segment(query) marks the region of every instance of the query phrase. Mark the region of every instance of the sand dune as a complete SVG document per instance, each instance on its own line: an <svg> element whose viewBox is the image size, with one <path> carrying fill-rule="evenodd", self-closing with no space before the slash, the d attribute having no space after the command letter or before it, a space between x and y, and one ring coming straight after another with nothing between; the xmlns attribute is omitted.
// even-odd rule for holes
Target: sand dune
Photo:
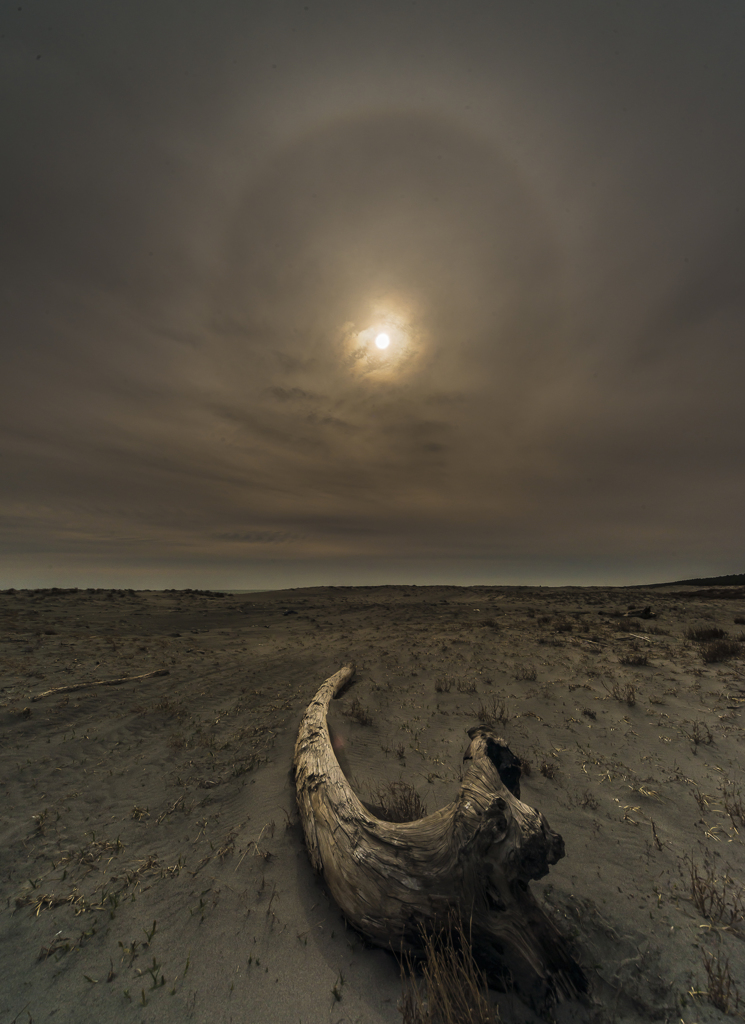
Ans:
<svg viewBox="0 0 745 1024"><path fill-rule="evenodd" d="M704 1021L723 1020L722 1007L745 1012L745 782L742 768L745 662L735 643L745 620L745 589L736 586L708 592L674 586L656 589L432 587L318 588L258 594L107 591L7 591L0 594L0 703L2 924L0 928L0 1019L4 1021L106 1022L397 1023L402 989L396 959L368 945L346 924L308 862L296 810L290 765L301 714L322 681L350 659L357 663L357 682L332 708L329 721L340 763L362 798L369 799L382 782L411 782L430 811L450 800L457 789L468 727L490 716L531 772L522 779L523 800L542 811L565 840L567 855L533 888L591 977L593 1006L564 1005L559 1020ZM493 995L505 1021L538 1019L511 995ZM687 635L691 629L724 630L718 651ZM356 699L372 720L366 726L346 714Z"/></svg>

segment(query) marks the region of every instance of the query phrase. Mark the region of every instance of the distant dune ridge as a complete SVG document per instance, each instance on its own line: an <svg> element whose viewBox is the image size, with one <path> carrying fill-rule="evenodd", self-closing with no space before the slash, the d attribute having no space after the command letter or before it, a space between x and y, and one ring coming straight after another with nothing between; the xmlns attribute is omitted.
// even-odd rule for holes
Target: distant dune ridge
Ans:
<svg viewBox="0 0 745 1024"><path fill-rule="evenodd" d="M677 581L666 583L656 583L643 585L649 588L654 588L674 586L700 586L705 587L740 586L745 585L745 573L740 573L721 576L705 578L697 578Z"/></svg>
<svg viewBox="0 0 745 1024"><path fill-rule="evenodd" d="M346 923L308 857L296 808L291 761L301 719L322 682L350 660L357 664L356 681L329 707L328 726L338 762L360 800L399 821L443 807L456 796L472 726L496 728L521 764L520 799L541 812L564 841L566 855L530 888L588 977L591 1001L563 1003L555 1013L560 1022L714 1021L745 1007L745 783L742 762L745 685L745 575L636 587L322 587L270 592L57 590L0 592L0 875L5 912L0 918L0 1019L78 1024L140 1020L301 1024L414 1024L436 997L421 977L413 989L391 953L371 947ZM511 994L480 990L476 973L461 988L481 1006L475 1019L534 1024L541 1018Z"/></svg>

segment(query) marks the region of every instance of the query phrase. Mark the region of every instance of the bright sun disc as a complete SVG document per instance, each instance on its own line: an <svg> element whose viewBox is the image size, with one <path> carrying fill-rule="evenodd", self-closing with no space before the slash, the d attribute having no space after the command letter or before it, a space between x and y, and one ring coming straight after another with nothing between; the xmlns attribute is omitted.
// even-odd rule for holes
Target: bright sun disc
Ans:
<svg viewBox="0 0 745 1024"><path fill-rule="evenodd" d="M378 348L382 350L387 348L390 344L390 340L388 334L382 333L377 336L376 340L376 344Z"/></svg>

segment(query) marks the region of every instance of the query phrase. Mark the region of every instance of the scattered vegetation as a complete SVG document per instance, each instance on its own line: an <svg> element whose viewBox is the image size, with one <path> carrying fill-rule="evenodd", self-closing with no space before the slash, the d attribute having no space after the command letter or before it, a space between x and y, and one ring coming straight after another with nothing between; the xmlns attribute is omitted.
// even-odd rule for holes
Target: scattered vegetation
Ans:
<svg viewBox="0 0 745 1024"><path fill-rule="evenodd" d="M692 792L701 813L704 814L708 807L709 801L706 795L705 796L698 788L692 791Z"/></svg>
<svg viewBox="0 0 745 1024"><path fill-rule="evenodd" d="M275 827L275 822L272 820L263 826L257 840L250 840L247 849L253 847L254 856L260 857L267 861L271 860L273 854L267 849L262 848L259 844L263 839L265 832L268 832L270 837L274 837ZM239 863L239 865L245 855L245 851ZM200 910L202 901L200 898Z"/></svg>
<svg viewBox="0 0 745 1024"><path fill-rule="evenodd" d="M556 766L554 763L543 760L539 769L542 775L547 778L551 779L555 778Z"/></svg>
<svg viewBox="0 0 745 1024"><path fill-rule="evenodd" d="M435 684L435 692L450 692L453 682L452 676L446 676L437 677Z"/></svg>
<svg viewBox="0 0 745 1024"><path fill-rule="evenodd" d="M402 978L404 993L400 1008L404 1024L497 1024L501 1019L498 1008L490 1005L486 978L473 960L470 939L459 920L454 926L436 935L428 934L424 936L424 956L417 976L410 957L405 955L402 966Z"/></svg>
<svg viewBox="0 0 745 1024"><path fill-rule="evenodd" d="M622 686L618 681L614 679L609 687L604 681L603 685L609 695L620 702L625 703L630 707L634 706L636 702L636 686L631 683L626 683Z"/></svg>
<svg viewBox="0 0 745 1024"><path fill-rule="evenodd" d="M459 692L467 694L475 694L477 691L476 682L472 680L459 679L457 684L457 688Z"/></svg>
<svg viewBox="0 0 745 1024"><path fill-rule="evenodd" d="M685 635L688 640L699 643L703 643L715 640L726 638L727 634L724 629L713 627L689 627L686 631Z"/></svg>
<svg viewBox="0 0 745 1024"><path fill-rule="evenodd" d="M642 667L648 665L648 655L645 653L632 653L619 656L619 663L626 666Z"/></svg>
<svg viewBox="0 0 745 1024"><path fill-rule="evenodd" d="M741 643L735 640L717 639L701 646L701 654L702 658L705 663L718 663L726 661L731 658L739 656L741 652Z"/></svg>
<svg viewBox="0 0 745 1024"><path fill-rule="evenodd" d="M359 699L355 697L348 708L343 711L344 715L352 719L362 726L372 725L373 720L367 709L360 703Z"/></svg>
<svg viewBox="0 0 745 1024"><path fill-rule="evenodd" d="M745 805L738 789L734 786L731 792L725 787L723 790L723 797L725 810L732 822L733 827L737 830L738 824L741 827L745 826Z"/></svg>
<svg viewBox="0 0 745 1024"><path fill-rule="evenodd" d="M485 704L482 700L477 714L480 722L490 726L494 726L498 723L505 724L509 721L510 717L504 701L497 701L496 697L492 696L491 700Z"/></svg>
<svg viewBox="0 0 745 1024"><path fill-rule="evenodd" d="M646 629L638 619L620 619L616 624L617 631L628 633L633 633L640 632Z"/></svg>
<svg viewBox="0 0 745 1024"><path fill-rule="evenodd" d="M701 915L713 924L722 924L735 929L745 918L745 891L726 874L718 880L712 867L706 863L701 869L691 860L690 867L690 883L691 899Z"/></svg>
<svg viewBox="0 0 745 1024"><path fill-rule="evenodd" d="M534 682L537 678L537 671L534 665L530 664L526 665L517 666L515 670L515 678L518 680Z"/></svg>
<svg viewBox="0 0 745 1024"><path fill-rule="evenodd" d="M554 623L554 628L556 632L572 632L574 624L569 619L563 618L557 618Z"/></svg>
<svg viewBox="0 0 745 1024"><path fill-rule="evenodd" d="M703 744L707 745L713 743L713 737L709 728L704 722L693 721L690 732L683 732L687 737L696 746Z"/></svg>
<svg viewBox="0 0 745 1024"><path fill-rule="evenodd" d="M398 781L379 785L371 794L371 800L380 808L382 820L399 823L419 820L427 815L427 806L412 785L402 781Z"/></svg>
<svg viewBox="0 0 745 1024"><path fill-rule="evenodd" d="M718 950L712 954L702 950L704 966L707 976L707 986L706 995L710 1003L723 1013L734 1015L738 1011L741 1001L740 993L731 973L728 959L722 959L722 954Z"/></svg>
<svg viewBox="0 0 745 1024"><path fill-rule="evenodd" d="M217 857L221 862L233 854L235 846L235 841L238 834L236 830L230 830L217 852Z"/></svg>

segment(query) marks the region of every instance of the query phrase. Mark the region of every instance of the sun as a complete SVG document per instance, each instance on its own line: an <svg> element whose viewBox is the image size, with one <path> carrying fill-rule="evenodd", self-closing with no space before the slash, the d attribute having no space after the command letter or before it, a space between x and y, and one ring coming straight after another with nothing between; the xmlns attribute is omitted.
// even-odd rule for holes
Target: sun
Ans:
<svg viewBox="0 0 745 1024"><path fill-rule="evenodd" d="M423 351L421 331L414 325L419 313L412 300L397 300L370 302L368 308L359 309L361 323L360 327L351 319L340 325L340 342L345 367L357 377L374 381L391 383L409 375L419 363Z"/></svg>

